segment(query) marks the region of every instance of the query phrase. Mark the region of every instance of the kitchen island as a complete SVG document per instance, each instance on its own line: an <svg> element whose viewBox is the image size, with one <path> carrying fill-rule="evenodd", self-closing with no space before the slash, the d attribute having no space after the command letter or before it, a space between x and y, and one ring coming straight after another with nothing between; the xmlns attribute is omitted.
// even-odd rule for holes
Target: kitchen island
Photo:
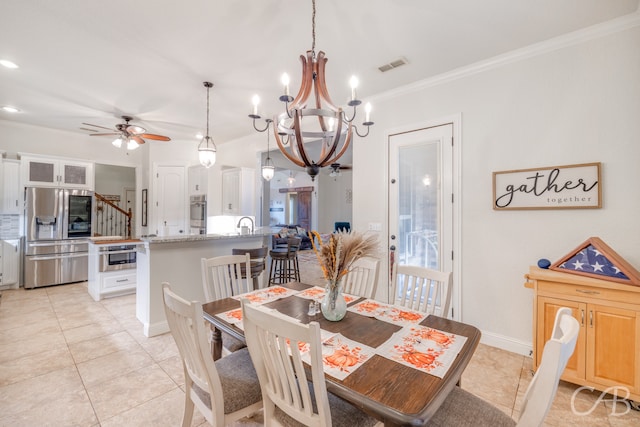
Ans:
<svg viewBox="0 0 640 427"><path fill-rule="evenodd" d="M144 333L147 337L158 335L169 331L164 311L162 292L162 282L168 282L175 293L188 300L204 301L204 293L201 276L201 259L231 254L233 248L257 248L270 245L272 231L270 227L262 227L249 234L241 235L236 233L224 235L220 234L141 237L143 244L138 246L137 263L136 317L143 323Z"/></svg>

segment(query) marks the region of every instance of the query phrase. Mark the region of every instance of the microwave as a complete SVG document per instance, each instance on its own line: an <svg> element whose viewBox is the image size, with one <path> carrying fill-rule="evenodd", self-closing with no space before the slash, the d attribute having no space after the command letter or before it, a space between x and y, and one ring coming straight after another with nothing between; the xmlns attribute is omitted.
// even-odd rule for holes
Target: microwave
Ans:
<svg viewBox="0 0 640 427"><path fill-rule="evenodd" d="M136 245L119 245L115 246L104 247L100 249L99 260L99 272L115 271L129 269L135 269L137 260L136 253Z"/></svg>

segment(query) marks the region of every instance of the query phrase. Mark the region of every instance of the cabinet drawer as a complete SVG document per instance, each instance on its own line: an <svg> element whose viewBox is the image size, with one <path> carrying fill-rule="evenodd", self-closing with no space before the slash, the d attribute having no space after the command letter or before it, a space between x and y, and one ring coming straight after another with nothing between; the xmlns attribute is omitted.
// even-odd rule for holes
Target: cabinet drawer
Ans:
<svg viewBox="0 0 640 427"><path fill-rule="evenodd" d="M125 274L120 274L107 277L103 278L103 289L107 290L115 288L131 287L135 287L136 283L136 275L135 270L133 273Z"/></svg>
<svg viewBox="0 0 640 427"><path fill-rule="evenodd" d="M578 284L569 284L542 280L538 280L537 285L538 295L551 296L558 296L563 295L571 299L585 302L595 299L633 305L640 305L640 294L634 285L625 285L629 287L627 292L616 289L610 289L603 287L597 287Z"/></svg>

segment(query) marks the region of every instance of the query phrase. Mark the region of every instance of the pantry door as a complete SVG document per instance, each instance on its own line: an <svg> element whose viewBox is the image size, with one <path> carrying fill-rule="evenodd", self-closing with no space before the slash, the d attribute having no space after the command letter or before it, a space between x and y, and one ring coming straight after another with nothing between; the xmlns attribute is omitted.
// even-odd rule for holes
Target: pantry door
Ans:
<svg viewBox="0 0 640 427"><path fill-rule="evenodd" d="M416 265L442 271L453 271L454 240L453 235L454 223L453 206L454 195L453 180L453 123L423 128L389 135L389 215L388 238L390 278L393 263ZM457 302L452 298L452 313Z"/></svg>

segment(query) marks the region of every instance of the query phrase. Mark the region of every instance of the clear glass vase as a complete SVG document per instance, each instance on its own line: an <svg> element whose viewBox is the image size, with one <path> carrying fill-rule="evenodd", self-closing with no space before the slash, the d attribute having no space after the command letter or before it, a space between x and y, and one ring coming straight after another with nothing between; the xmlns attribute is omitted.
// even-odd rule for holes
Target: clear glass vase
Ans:
<svg viewBox="0 0 640 427"><path fill-rule="evenodd" d="M327 284L325 290L325 295L321 304L321 310L324 317L330 321L339 321L345 316L347 309L347 305L343 295L342 287L340 282L327 281Z"/></svg>

